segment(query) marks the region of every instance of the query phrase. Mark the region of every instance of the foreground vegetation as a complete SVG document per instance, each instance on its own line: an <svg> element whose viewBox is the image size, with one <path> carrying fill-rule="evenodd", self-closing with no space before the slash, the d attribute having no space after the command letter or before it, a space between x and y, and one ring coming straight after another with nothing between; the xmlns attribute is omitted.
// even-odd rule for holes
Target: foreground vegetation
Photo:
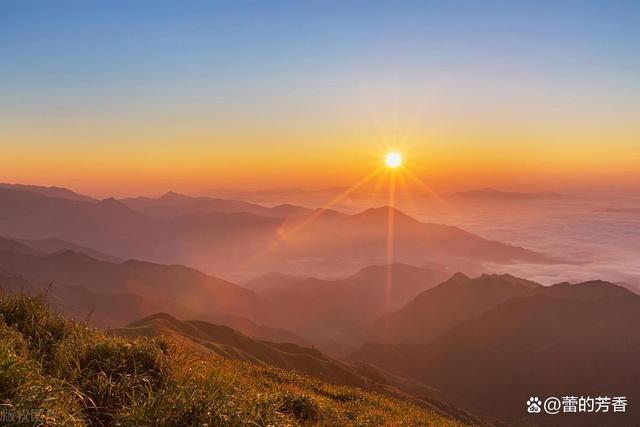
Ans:
<svg viewBox="0 0 640 427"><path fill-rule="evenodd" d="M203 356L170 339L128 339L108 336L81 323L67 320L47 308L43 299L24 296L0 297L0 424L80 426L89 425L173 425L177 426L256 425L414 425L447 426L459 424L438 414L401 401L351 388L331 385L280 369L259 367L214 356Z"/></svg>

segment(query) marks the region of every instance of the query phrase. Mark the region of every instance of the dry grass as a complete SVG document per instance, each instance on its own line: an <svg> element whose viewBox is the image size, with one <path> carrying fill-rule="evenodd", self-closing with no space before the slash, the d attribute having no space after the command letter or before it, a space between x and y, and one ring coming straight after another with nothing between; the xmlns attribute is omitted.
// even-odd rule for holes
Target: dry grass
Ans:
<svg viewBox="0 0 640 427"><path fill-rule="evenodd" d="M259 367L245 363L195 353L178 343L164 339L134 339L110 337L81 323L68 321L48 309L42 298L17 296L0 298L0 415L3 423L18 425L82 426L87 425L128 425L188 426L247 425L258 426L279 425L446 426L460 425L440 415L394 399L348 387L336 386L280 369Z"/></svg>

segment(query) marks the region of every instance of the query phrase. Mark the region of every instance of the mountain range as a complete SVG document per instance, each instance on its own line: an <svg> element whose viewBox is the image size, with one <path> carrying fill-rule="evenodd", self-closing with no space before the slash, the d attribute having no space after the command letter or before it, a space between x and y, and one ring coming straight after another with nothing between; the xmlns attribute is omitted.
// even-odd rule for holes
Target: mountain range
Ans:
<svg viewBox="0 0 640 427"><path fill-rule="evenodd" d="M388 316L389 326L386 336L396 343L369 342L351 354L349 360L369 364L421 382L440 391L448 401L480 416L505 422L509 425L602 425L604 416L580 417L565 416L536 418L526 413L525 402L532 395L561 396L636 396L640 391L640 364L639 360L640 340L634 332L640 325L640 296L609 282L593 281L573 285L566 283L545 287L508 276L483 276L473 279L457 275L446 282L423 293L402 309ZM639 411L631 410L619 416L606 418L606 425L636 425L640 417ZM377 324L375 338L380 336L383 320ZM473 301L485 291L492 297Z"/></svg>
<svg viewBox="0 0 640 427"><path fill-rule="evenodd" d="M79 201L90 202L97 202L97 200L92 197L86 195L80 194L66 188L53 186L48 186L28 185L22 184L0 183L0 188L22 191L28 191L50 197Z"/></svg>
<svg viewBox="0 0 640 427"><path fill-rule="evenodd" d="M238 202L203 200L170 194L163 200L123 200L107 199L97 202L54 197L39 192L2 188L0 192L0 235L18 239L59 239L106 254L115 254L122 259L137 259L169 264L185 264L222 277L244 280L273 271L302 275L310 271L319 276L344 276L369 265L387 263L388 227L389 214L395 217L393 241L395 261L417 265L437 261L455 265L457 259L508 263L518 260L530 262L551 262L550 258L540 253L479 237L455 227L420 222L390 207L369 209L352 216L333 211L286 207L267 208L241 204L251 211L209 211L215 206L221 209L240 209ZM256 214L256 210L267 210L268 215ZM193 212L173 217L169 213ZM134 210L125 203L137 206L141 211ZM275 212L294 215L290 216L276 216Z"/></svg>
<svg viewBox="0 0 640 427"><path fill-rule="evenodd" d="M141 197L121 199L119 201L137 212L153 217L167 219L197 213L226 212L242 212L271 217L285 217L311 213L311 209L289 204L282 204L272 207L267 207L249 202L207 197L193 197L173 192L169 192L158 198Z"/></svg>
<svg viewBox="0 0 640 427"><path fill-rule="evenodd" d="M490 188L479 188L481 189L476 189L452 193L449 197L457 199L493 200L512 201L541 200L545 200L563 198L562 194L549 191L537 192L521 192L507 191Z"/></svg>
<svg viewBox="0 0 640 427"><path fill-rule="evenodd" d="M178 316L204 320L231 326L254 337L305 344L312 342L334 353L342 354L356 347L367 325L388 310L400 307L423 290L435 285L448 276L446 271L398 264L390 266L370 266L351 276L336 281L271 274L257 279L243 287L184 266L159 264L132 260L113 262L96 259L83 253L67 250L51 253L40 253L22 243L8 239L0 239L0 267L6 274L0 278L0 285L15 292L24 290L31 294L47 292L53 305L77 320L91 316L92 325L106 327L120 326L157 312L166 311ZM393 287L387 288L388 271L392 272ZM246 286L256 286L258 290L247 289Z"/></svg>
<svg viewBox="0 0 640 427"><path fill-rule="evenodd" d="M0 289L6 294L44 294L52 309L125 337L169 335L194 350L252 364L293 370L326 381L404 397L475 425L601 425L603 415L542 417L527 414L525 403L530 396L634 396L640 393L640 340L635 333L640 325L640 296L611 282L596 281L548 286L507 274L475 274L479 270L515 262L540 263L556 262L544 254L483 238L455 227L419 221L392 207L371 208L355 214L289 205L264 206L241 201L168 193L158 198L107 199L99 201L62 188L2 184L0 190L0 248ZM639 425L640 418L632 402L627 413L606 418L606 425ZM460 273L458 266L475 266Z"/></svg>
<svg viewBox="0 0 640 427"><path fill-rule="evenodd" d="M377 342L394 343L419 343L426 342L439 335L461 321L475 317L484 311L509 299L528 295L542 286L536 283L508 275L485 275L472 279L461 273L457 273L446 281L418 295L410 302L398 310L384 315L371 329L369 335L369 340Z"/></svg>
<svg viewBox="0 0 640 427"><path fill-rule="evenodd" d="M353 348L355 342L364 339L362 333L370 323L388 311L395 310L409 302L421 292L440 283L448 277L449 273L443 270L428 268L420 268L398 263L390 265L368 266L355 274L342 279L326 280L311 277L301 278L279 274L270 274L255 279L245 285L267 299L278 313L282 314L282 324L286 324L289 329L318 343L339 354L346 348Z"/></svg>

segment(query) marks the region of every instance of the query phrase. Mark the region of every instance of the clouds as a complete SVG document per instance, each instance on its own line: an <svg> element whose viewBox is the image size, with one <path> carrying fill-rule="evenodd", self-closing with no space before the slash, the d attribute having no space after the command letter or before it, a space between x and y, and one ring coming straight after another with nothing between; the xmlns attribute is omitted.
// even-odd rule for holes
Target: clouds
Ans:
<svg viewBox="0 0 640 427"><path fill-rule="evenodd" d="M486 237L545 252L564 259L567 263L552 265L524 264L502 265L486 265L492 271L509 273L548 285L564 281L575 282L597 279L612 281L640 290L640 262L637 257L640 252L640 217L632 206L640 206L636 199L628 196L606 196L592 197L574 197L567 201L539 201L532 203L515 202L506 204L487 201L460 207L447 221Z"/></svg>

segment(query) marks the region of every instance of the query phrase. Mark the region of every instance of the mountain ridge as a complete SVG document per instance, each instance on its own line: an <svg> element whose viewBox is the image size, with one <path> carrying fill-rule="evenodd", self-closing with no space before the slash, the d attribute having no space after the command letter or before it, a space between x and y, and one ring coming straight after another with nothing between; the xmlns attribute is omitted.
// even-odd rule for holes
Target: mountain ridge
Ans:
<svg viewBox="0 0 640 427"><path fill-rule="evenodd" d="M181 321L166 313L157 313L134 322L127 327L110 330L108 334L131 338L140 336L149 337L171 336L189 344L196 350L213 353L228 359L243 361L262 366L274 366L312 376L332 384L358 387L363 389L418 402L423 406L452 415L457 418L476 420L472 416L439 400L435 391L434 396L430 396L431 390L425 387L420 388L422 398L412 397L401 390L415 387L411 383L372 367L351 365L332 358L313 348L307 348L291 343L274 343L266 341L257 341L241 334L231 328L202 321Z"/></svg>
<svg viewBox="0 0 640 427"><path fill-rule="evenodd" d="M640 377L640 364L635 356L640 349L640 340L632 331L640 326L640 296L624 288L605 281L591 281L571 285L563 283L546 287L533 287L531 293L509 298L470 317L459 320L439 334L421 342L388 344L371 342L352 353L348 360L370 364L403 376L411 377L441 391L445 399L478 415L502 420L511 425L531 424L536 425L601 425L602 420L594 418L576 420L565 416L541 421L529 417L523 409L524 402L534 393L563 396L578 393L585 395L634 395L640 391L636 379ZM607 425L623 426L636 424L639 414L634 411L617 418L607 418Z"/></svg>
<svg viewBox="0 0 640 427"><path fill-rule="evenodd" d="M387 262L388 218L385 207L352 216L324 210L284 218L256 215L248 213L200 212L180 216L167 220L146 216L115 200L106 199L98 204L47 197L25 191L0 189L0 205L8 207L0 212L0 234L22 239L36 239L57 238L125 259L132 258L168 264L186 264L216 275L241 281L285 266L283 273L296 274L306 270L325 276L343 275L363 266ZM554 262L548 256L516 246L485 239L455 227L437 224L422 223L398 211L394 237L395 261L417 265L450 257L502 263L524 260L534 263Z"/></svg>

